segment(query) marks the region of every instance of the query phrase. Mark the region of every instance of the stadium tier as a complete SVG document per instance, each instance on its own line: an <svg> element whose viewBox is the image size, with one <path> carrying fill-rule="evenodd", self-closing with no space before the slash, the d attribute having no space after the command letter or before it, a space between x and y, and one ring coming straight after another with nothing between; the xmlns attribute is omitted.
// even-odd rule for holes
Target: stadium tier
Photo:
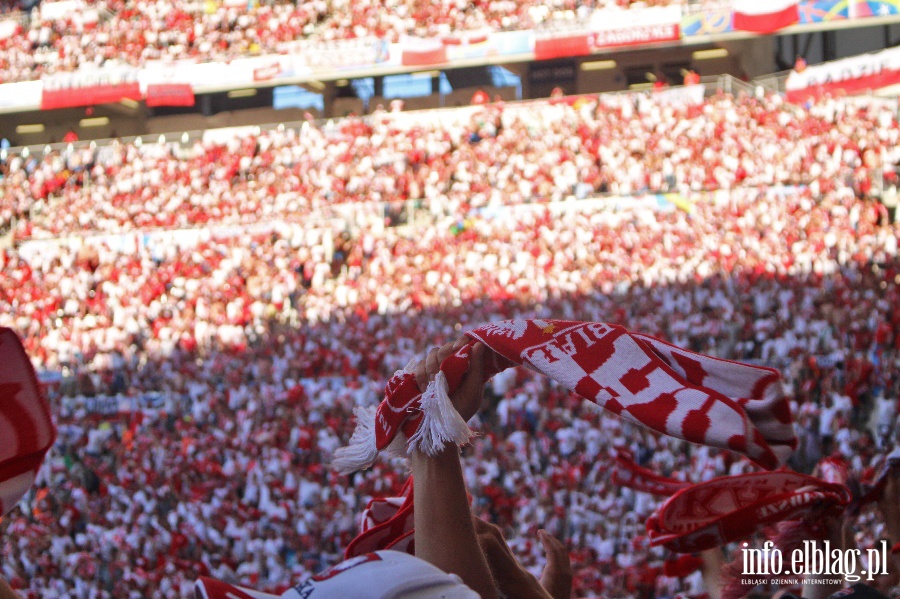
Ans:
<svg viewBox="0 0 900 599"><path fill-rule="evenodd" d="M117 121L119 134L145 133L126 123L152 112L211 115L240 108L279 105L271 90L303 96L304 107L318 104L326 117L357 113L400 96L446 95L447 86L469 98L479 89L491 86L488 69L508 65L525 98L546 97L557 86L567 93L625 90L628 86L678 83L699 75L731 74L747 79L789 67L800 52L799 35L809 36L802 51L812 63L879 48L871 43L881 37L888 47L900 16L892 0L770 0L758 5L744 0L728 3L503 1L466 3L392 2L147 2L58 0L0 19L0 112L30 115L32 119L0 122L0 134L19 143L58 141L64 133L35 137L37 126L59 121L52 111L123 104L129 111L103 109L97 116ZM428 91L405 94L390 87L383 78L418 72ZM900 71L887 62L880 79L900 82ZM459 105L459 96L424 102L429 107ZM98 138L97 121L80 127L80 135ZM71 113L65 115L69 126L85 117ZM541 67L532 61L565 61ZM782 33L786 40L757 34ZM808 43L817 32L821 43ZM356 84L373 87L364 93Z"/></svg>
<svg viewBox="0 0 900 599"><path fill-rule="evenodd" d="M205 138L164 143L119 143L9 156L0 181L0 220L20 240L72 234L115 233L141 229L248 224L276 219L301 222L313 214L332 213L337 205L359 203L393 204L414 200L428 212L464 217L472 210L506 205L598 196L693 192L756 186L809 185L815 195L846 186L864 194L878 184L884 166L896 164L900 127L888 106L825 100L800 113L776 94L759 99L724 96L684 98L685 103L672 105L666 95L578 98L399 115L384 114L323 124L306 123L296 129L278 128L255 135L243 130L211 132Z"/></svg>
<svg viewBox="0 0 900 599"><path fill-rule="evenodd" d="M587 14L601 7L628 8L633 2L593 2L548 0L464 2L334 1L296 2L156 2L140 0L109 0L89 3L47 3L9 30L0 42L0 82L26 81L48 74L100 66L107 63L139 66L148 61L195 59L226 62L239 57L283 52L285 44L299 40L330 41L372 37L395 43L405 36L433 38L461 33L532 29L536 25L552 18ZM650 5L664 5L670 2L653 1Z"/></svg>
<svg viewBox="0 0 900 599"><path fill-rule="evenodd" d="M369 496L396 493L402 471L388 461L353 479L330 474L325 464L350 433L352 407L377 401L386 376L424 348L478 323L523 314L615 321L709 354L765 362L783 369L802 441L792 465L806 470L834 449L856 468L865 468L884 442L897 406L898 279L897 230L845 187L814 200L805 190L735 191L695 204L691 213L645 207L613 214L591 210L553 217L543 211L494 219L471 218L460 228L422 226L412 238L364 227L356 238L341 240L341 229L303 227L188 241L159 238L143 249L48 246L28 257L4 253L0 324L16 327L39 366L66 374L56 407L61 437L23 510L4 520L2 574L30 597L187 596L198 573L274 592L338 559ZM597 411L544 380L511 371L490 384L493 409L483 414L466 475L479 512L501 524L529 569L541 564L540 549L529 541L538 525L570 541L578 597L608 597L618 593L701 591L698 573L681 580L659 574L665 553L641 543L643 523L656 504L650 496L610 484L610 467L615 449L628 449L657 471L699 481L752 469L747 460L654 435ZM881 535L878 521L868 514L859 524L859 541L870 545Z"/></svg>

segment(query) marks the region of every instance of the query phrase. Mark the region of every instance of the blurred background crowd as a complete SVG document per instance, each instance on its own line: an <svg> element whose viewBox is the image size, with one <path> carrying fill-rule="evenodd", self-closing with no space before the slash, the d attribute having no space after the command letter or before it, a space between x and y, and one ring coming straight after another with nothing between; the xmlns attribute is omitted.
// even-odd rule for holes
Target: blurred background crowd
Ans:
<svg viewBox="0 0 900 599"><path fill-rule="evenodd" d="M482 323L520 316L615 322L702 353L779 367L790 396L800 443L790 466L808 473L822 457L837 456L861 474L896 443L900 369L898 225L885 207L867 196L877 171L894 162L899 126L890 112L830 98L805 108L783 105L779 97L716 96L693 108L664 105L649 94L603 105L596 97L447 111L437 123L384 115L268 131L221 142L99 145L12 158L2 165L3 219L17 244L0 254L0 324L19 331L54 400L61 434L32 493L3 523L1 575L28 598L189 597L198 574L277 592L339 560L370 497L396 493L406 477L403 463L387 460L349 478L330 471L327 462L353 431L352 408L379 402L387 377L413 357ZM577 597L701 597L705 592L699 572L672 579L661 573L666 551L648 546L643 525L659 499L610 483L614 452L624 449L653 471L694 482L756 468L731 454L656 435L608 415L543 379L515 369L499 375L488 386L490 408L479 414L465 474L477 513L500 525L525 565L539 573L543 558L535 533L540 526L570 543ZM420 199L416 217L397 227L369 204ZM864 512L855 537L864 549L883 536L880 519ZM585 199L606 193L622 195L616 202Z"/></svg>

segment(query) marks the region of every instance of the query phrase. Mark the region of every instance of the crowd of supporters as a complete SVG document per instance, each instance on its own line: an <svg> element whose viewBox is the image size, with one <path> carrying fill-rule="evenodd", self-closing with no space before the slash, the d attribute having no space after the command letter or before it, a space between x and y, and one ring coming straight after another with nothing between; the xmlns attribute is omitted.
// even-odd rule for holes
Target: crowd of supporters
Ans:
<svg viewBox="0 0 900 599"><path fill-rule="evenodd" d="M0 324L19 331L34 362L50 381L61 436L32 494L2 524L0 574L30 598L190 597L190 584L199 573L275 591L339 560L369 496L396 493L406 474L399 462L381 462L368 472L345 478L328 471L328 460L352 432L352 407L377 402L388 376L414 356L479 324L518 315L615 322L703 353L769 364L783 371L801 443L790 465L804 472L835 452L860 473L895 442L900 378L900 266L897 256L898 227L880 204L867 197L879 166L895 162L899 127L891 111L827 99L807 109L783 106L778 98L714 97L697 106L670 106L646 96L585 98L432 113L428 122L411 115L379 115L219 140L76 147L43 155L9 155L0 167L0 216L19 244L0 253ZM489 384L492 408L482 415L465 473L478 512L505 528L512 547L530 568L539 569L541 548L530 541L539 526L570 543L577 597L669 597L703 593L699 573L675 580L659 574L664 551L647 547L642 526L657 500L610 484L609 469L615 449L628 448L645 467L694 481L753 468L730 454L662 438L593 409L542 378L511 370ZM407 228L386 228L362 204L420 199L426 217ZM676 203L573 202L559 212L554 200L603 194L673 192ZM856 540L865 548L881 535L877 520L863 513ZM367 218L342 219L339 207ZM185 235L170 230L202 226Z"/></svg>
<svg viewBox="0 0 900 599"><path fill-rule="evenodd" d="M20 23L14 34L0 41L0 83L36 79L47 74L116 65L139 66L150 60L228 61L235 58L283 52L285 43L300 40L328 42L373 36L394 43L406 36L436 38L462 33L527 29L550 19L566 19L589 14L593 9L668 4L668 0L482 0L477 2L408 0L321 0L300 3L289 0L237 1L83 0L79 6L58 16L40 8L17 15Z"/></svg>
<svg viewBox="0 0 900 599"><path fill-rule="evenodd" d="M381 462L370 471L347 478L328 471L329 457L352 431L352 407L377 402L387 377L412 357L479 324L520 315L615 322L704 353L766 363L782 369L802 440L791 465L806 472L824 455L839 454L858 472L891 446L900 382L900 263L897 258L898 228L871 202L844 186L820 195L807 187L763 190L738 189L697 198L689 208L577 209L554 215L545 207L514 206L493 218L440 219L405 230L361 225L350 231L335 223L205 235L193 240L151 236L134 248L112 247L98 239L71 246L47 242L34 252L5 250L0 271L0 324L19 330L38 368L64 377L54 387L60 437L32 494L3 523L1 574L29 597L190 597L189 583L200 573L276 592L339 559L368 497L396 492L406 473L398 462ZM509 371L489 384L492 408L479 417L480 436L469 451L465 475L479 513L500 524L527 567L539 569L541 549L530 541L539 526L568 541L575 568L575 592L578 597L668 597L703 593L699 573L675 580L660 575L663 550L648 548L642 530L656 499L610 484L609 469L615 448L627 448L654 471L697 481L754 467L730 454L657 436L605 414L525 371ZM880 537L877 521L863 514L856 538L863 548Z"/></svg>
<svg viewBox="0 0 900 599"><path fill-rule="evenodd" d="M17 239L86 233L225 224L246 224L263 220L304 218L344 203L421 201L432 211L463 217L472 209L511 204L543 202L603 194L680 193L751 186L808 185L815 196L845 187L866 196L884 164L895 164L900 131L895 115L887 108L826 99L807 110L783 103L778 95L756 98L717 95L697 105L669 105L645 94L555 100L416 114L382 114L286 129L282 127L252 135L154 143L116 143L94 147L84 144L43 154L11 155L0 164L0 229L7 229L15 218Z"/></svg>

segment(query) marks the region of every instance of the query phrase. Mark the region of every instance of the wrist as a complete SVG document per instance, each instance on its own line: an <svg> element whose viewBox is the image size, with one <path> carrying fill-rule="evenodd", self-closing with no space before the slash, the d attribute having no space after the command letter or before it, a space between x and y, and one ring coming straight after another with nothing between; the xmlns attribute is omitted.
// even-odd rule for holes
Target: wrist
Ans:
<svg viewBox="0 0 900 599"><path fill-rule="evenodd" d="M459 460L460 452L459 447L452 443L450 443L433 455L431 455L419 449L413 449L410 453L410 458L413 464L440 463L451 463Z"/></svg>

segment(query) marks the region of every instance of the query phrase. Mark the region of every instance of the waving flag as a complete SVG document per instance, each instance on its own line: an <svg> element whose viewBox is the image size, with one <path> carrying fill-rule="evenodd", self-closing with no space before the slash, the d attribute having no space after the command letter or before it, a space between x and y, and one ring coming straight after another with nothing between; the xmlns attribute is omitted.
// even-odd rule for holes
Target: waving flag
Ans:
<svg viewBox="0 0 900 599"><path fill-rule="evenodd" d="M763 34L774 32L799 22L798 0L736 0L733 5L733 29Z"/></svg>

